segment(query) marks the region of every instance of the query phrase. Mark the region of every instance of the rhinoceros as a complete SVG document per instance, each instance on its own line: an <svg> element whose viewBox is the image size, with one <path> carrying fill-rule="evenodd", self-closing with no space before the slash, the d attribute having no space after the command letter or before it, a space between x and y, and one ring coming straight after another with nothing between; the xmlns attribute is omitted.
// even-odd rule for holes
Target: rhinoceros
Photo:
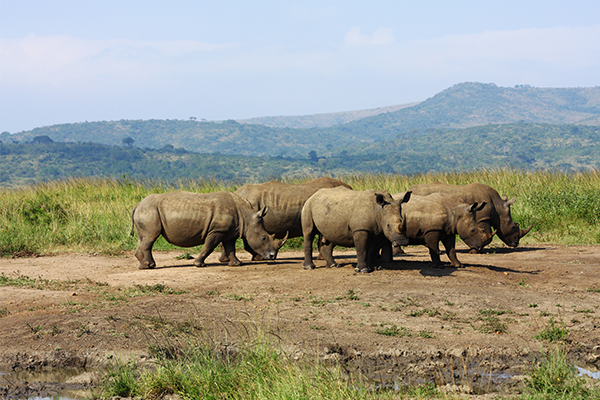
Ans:
<svg viewBox="0 0 600 400"><path fill-rule="evenodd" d="M369 272L373 271L376 255L381 246L381 242L386 238L395 245L408 244L408 239L402 232L401 203L405 203L410 197L409 191L402 200L395 200L387 191L379 190L354 191L345 187L321 189L307 200L302 210L302 226L304 241L304 257L303 268L308 269L315 269L312 259L312 246L315 235L320 234L323 242L320 251L328 267L337 267L332 255L333 246L337 245L356 248L357 256L357 264L355 270L359 272Z"/></svg>
<svg viewBox="0 0 600 400"><path fill-rule="evenodd" d="M304 204L318 189L342 186L352 189L346 183L327 177L322 177L305 183L297 184L286 184L276 181L272 181L260 184L250 184L241 186L235 193L249 201L254 208L269 207L269 212L263 220L265 228L270 234L274 234L277 239L284 239L302 236L301 213ZM253 255L253 260L260 260L261 256L254 251L244 240L244 249ZM221 254L220 260L226 262L228 258L224 251Z"/></svg>
<svg viewBox="0 0 600 400"><path fill-rule="evenodd" d="M265 259L275 259L280 244L264 228L263 219L268 213L268 208L264 207L256 211L247 200L231 192L195 193L179 191L169 193L149 195L136 205L132 212L132 225L131 236L136 228L138 236L138 242L135 254L140 263L139 269L153 269L156 264L151 251L154 243L161 234L169 243L183 247L191 247L204 244L202 250L194 262L197 267L204 267L206 258L219 243L223 243L230 265L234 266L242 264L234 252L236 238L243 237L253 249Z"/></svg>
<svg viewBox="0 0 600 400"><path fill-rule="evenodd" d="M509 199L505 196L500 196L496 190L487 185L479 183L473 183L465 185L454 185L442 183L434 183L411 186L408 190L412 191L416 195L420 195L424 196L433 193L445 193L460 197L466 203L481 203L486 202L486 207L476 213L477 222L487 229L486 223L495 229L498 237L506 244L511 247L517 247L521 238L531 230L532 226L524 230L520 229L519 225L512 220L510 208L515 202L516 198ZM478 252L475 248L471 252Z"/></svg>
<svg viewBox="0 0 600 400"><path fill-rule="evenodd" d="M413 194L410 199L402 208L402 214L405 232L410 244L423 244L428 248L434 266L439 267L443 266L440 259L439 242L442 242L453 267L458 267L462 266L456 255L455 242L457 233L469 247L480 250L484 244L489 242L495 233L487 233L490 229L478 224L476 220L476 213L485 208L486 202L467 204L455 196L435 193L427 196L418 196ZM393 194L394 199L402 199L406 193Z"/></svg>

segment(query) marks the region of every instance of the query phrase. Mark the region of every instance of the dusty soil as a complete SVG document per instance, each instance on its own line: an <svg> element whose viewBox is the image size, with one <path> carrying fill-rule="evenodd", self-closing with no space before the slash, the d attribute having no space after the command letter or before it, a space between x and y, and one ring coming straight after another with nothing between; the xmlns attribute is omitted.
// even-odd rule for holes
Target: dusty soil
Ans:
<svg viewBox="0 0 600 400"><path fill-rule="evenodd" d="M112 257L82 254L65 254L0 259L0 275L24 280L23 286L0 286L0 372L0 397L9 395L11 389L36 391L33 384L20 382L14 371L72 368L96 369L117 357L149 360L151 348L159 348L169 336L164 331L196 333L224 346L257 329L271 333L291 356L298 359L316 353L324 360L342 362L349 371L361 372L376 381L401 383L431 380L441 384L465 385L476 391L517 391L523 376L552 344L533 337L551 325L568 328L568 345L573 363L595 372L600 366L600 289L600 264L600 246L565 246L533 244L514 249L493 246L483 254L468 254L465 247L459 247L458 257L466 267L431 269L426 247L406 247L406 253L369 275L354 272L355 252L334 251L334 256L344 265L338 269L324 268L324 261L316 261L317 270L303 270L300 252L283 252L275 262L249 262L237 268L217 263L217 252L209 256L207 268L194 268L192 260L176 259L184 251L156 252L157 269L140 271L134 256ZM72 387L90 386L90 379L79 379ZM241 261L249 261L249 254L240 252ZM24 277L36 280L33 288L28 285Z"/></svg>

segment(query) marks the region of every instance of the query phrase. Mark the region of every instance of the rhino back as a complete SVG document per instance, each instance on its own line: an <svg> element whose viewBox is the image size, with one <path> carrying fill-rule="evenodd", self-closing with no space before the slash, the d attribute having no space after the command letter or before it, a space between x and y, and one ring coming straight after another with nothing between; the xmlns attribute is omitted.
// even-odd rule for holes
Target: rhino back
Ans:
<svg viewBox="0 0 600 400"><path fill-rule="evenodd" d="M249 201L253 207L259 209L265 206L269 207L269 211L264 218L264 226L268 233L275 234L277 238L281 238L288 233L288 238L297 237L302 236L301 217L302 209L305 203L314 193L323 188L331 188L339 186L344 186L349 188L349 186L340 181L325 177L316 179L312 181L300 184L286 184L276 181L272 181L260 184L245 185L239 188L235 193Z"/></svg>
<svg viewBox="0 0 600 400"><path fill-rule="evenodd" d="M162 234L170 243L184 247L189 247L203 244L208 234L214 231L224 232L229 237L238 235L239 219L238 208L230 193L226 192L202 193L174 192L161 195L157 200L157 208L160 215L162 227Z"/></svg>

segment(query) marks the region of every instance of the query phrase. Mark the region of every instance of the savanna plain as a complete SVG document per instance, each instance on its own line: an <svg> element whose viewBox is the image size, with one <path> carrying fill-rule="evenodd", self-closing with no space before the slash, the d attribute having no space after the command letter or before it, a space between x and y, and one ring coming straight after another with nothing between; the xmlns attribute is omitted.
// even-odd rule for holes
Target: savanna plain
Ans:
<svg viewBox="0 0 600 400"><path fill-rule="evenodd" d="M0 190L0 346L0 397L52 396L67 389L70 397L92 397L277 399L482 398L554 399L600 398L596 376L600 363L600 180L598 171L575 173L486 170L469 173L428 174L411 176L367 175L337 177L358 190L376 188L398 193L415 184L439 181L457 184L480 182L494 187L502 195L517 196L511 217L522 226L534 225L517 248L509 248L496 239L480 254L473 254L458 240L458 257L465 267L452 268L444 256L445 268L432 268L427 248L413 245L371 274L355 273L355 249L336 248L334 255L342 268L328 269L317 259L315 271L302 269L301 239L289 240L275 261L255 262L240 248L237 253L244 264L236 268L218 262L218 251L209 256L206 268L196 268L190 256L199 250L177 248L160 239L153 248L158 267L141 271L133 254L137 239L130 236L132 207L148 194L182 189L197 192L237 189L236 185L204 180L170 183L121 179L74 179ZM34 372L71 371L72 378L58 382L34 382ZM298 183L312 179L305 177L285 182Z"/></svg>

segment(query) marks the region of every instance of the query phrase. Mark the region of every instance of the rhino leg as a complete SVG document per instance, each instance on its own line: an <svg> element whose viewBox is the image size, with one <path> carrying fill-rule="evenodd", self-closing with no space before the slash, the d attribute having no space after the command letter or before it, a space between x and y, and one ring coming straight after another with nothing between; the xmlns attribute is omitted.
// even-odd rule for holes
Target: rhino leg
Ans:
<svg viewBox="0 0 600 400"><path fill-rule="evenodd" d="M369 273L373 271L373 268L368 264L369 252L369 233L365 231L357 231L353 233L354 244L356 249L357 257L357 264L355 268L355 272Z"/></svg>
<svg viewBox="0 0 600 400"><path fill-rule="evenodd" d="M457 259L455 246L456 240L456 235L449 235L441 240L446 250L448 256L451 262L451 266L457 268L462 267L462 263Z"/></svg>
<svg viewBox="0 0 600 400"><path fill-rule="evenodd" d="M392 243L387 240L385 241L384 241L381 247L381 261L382 263L386 263L393 262L393 254Z"/></svg>
<svg viewBox="0 0 600 400"><path fill-rule="evenodd" d="M310 210L306 210L306 216L303 209L302 218L302 226L304 245L304 254L303 269L314 269L315 265L312 259L312 249L313 241L317 232L313 222L312 217Z"/></svg>
<svg viewBox="0 0 600 400"><path fill-rule="evenodd" d="M194 265L197 267L205 267L206 265L204 261L211 254L218 244L222 242L223 237L223 233L219 232L212 232L207 235L202 250L196 259L195 258Z"/></svg>
<svg viewBox="0 0 600 400"><path fill-rule="evenodd" d="M219 257L219 262L220 262L224 263L229 261L229 258L225 250L225 246L222 242L221 245L221 249L222 247L221 253Z"/></svg>
<svg viewBox="0 0 600 400"><path fill-rule="evenodd" d="M223 252L221 253L226 255L226 260L224 261L228 261L228 265L231 266L238 266L242 264L242 263L237 257L235 251L235 244L236 240L234 239L232 240L226 241L222 243L223 247Z"/></svg>
<svg viewBox="0 0 600 400"><path fill-rule="evenodd" d="M426 247L428 248L433 265L434 268L443 268L443 263L441 262L439 249L440 233L436 231L432 231L425 234L424 238Z"/></svg>
<svg viewBox="0 0 600 400"><path fill-rule="evenodd" d="M152 248L154 243L158 238L160 236L160 232L141 232L138 228L138 242L136 250L134 254L140 263L139 269L151 269L155 268L156 264L154 259L152 255Z"/></svg>
<svg viewBox="0 0 600 400"><path fill-rule="evenodd" d="M341 267L335 261L332 254L333 250L334 244L329 241L325 240L322 242L319 251L319 255L321 255L322 259L326 261L326 266L332 268L336 267L334 268Z"/></svg>

